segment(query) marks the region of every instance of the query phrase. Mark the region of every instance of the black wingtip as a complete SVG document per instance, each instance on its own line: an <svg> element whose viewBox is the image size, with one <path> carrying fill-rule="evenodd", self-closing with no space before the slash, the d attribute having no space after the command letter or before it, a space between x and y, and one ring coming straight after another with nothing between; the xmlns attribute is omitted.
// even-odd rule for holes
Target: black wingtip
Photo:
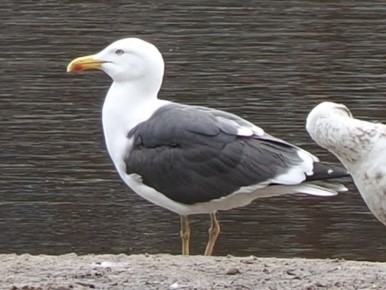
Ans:
<svg viewBox="0 0 386 290"><path fill-rule="evenodd" d="M314 165L313 174L309 176L307 176L306 181L321 180L332 179L336 178L349 177L350 175L348 171L343 167L334 165L326 164L315 162Z"/></svg>

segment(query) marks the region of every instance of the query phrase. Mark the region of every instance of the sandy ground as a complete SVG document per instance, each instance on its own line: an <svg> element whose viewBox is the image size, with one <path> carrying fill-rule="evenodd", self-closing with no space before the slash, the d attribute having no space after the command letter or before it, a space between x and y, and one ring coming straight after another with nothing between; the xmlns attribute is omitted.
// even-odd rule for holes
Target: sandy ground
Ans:
<svg viewBox="0 0 386 290"><path fill-rule="evenodd" d="M22 255L12 255L0 255L0 289L50 290L97 289L266 289L386 289L386 263L378 263L332 260L290 259L263 258L249 257L242 258L236 257L173 256L169 255L93 255L79 256L72 254L57 256L50 256L44 255L34 256L26 254Z"/></svg>

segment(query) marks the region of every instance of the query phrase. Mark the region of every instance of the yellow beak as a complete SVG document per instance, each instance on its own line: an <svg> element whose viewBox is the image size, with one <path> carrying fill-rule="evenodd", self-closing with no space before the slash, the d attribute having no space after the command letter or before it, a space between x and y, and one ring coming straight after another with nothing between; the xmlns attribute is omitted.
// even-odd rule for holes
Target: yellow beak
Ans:
<svg viewBox="0 0 386 290"><path fill-rule="evenodd" d="M79 72L87 70L101 70L101 65L105 62L98 60L96 60L94 55L90 55L88 56L78 57L70 62L67 67L67 72Z"/></svg>

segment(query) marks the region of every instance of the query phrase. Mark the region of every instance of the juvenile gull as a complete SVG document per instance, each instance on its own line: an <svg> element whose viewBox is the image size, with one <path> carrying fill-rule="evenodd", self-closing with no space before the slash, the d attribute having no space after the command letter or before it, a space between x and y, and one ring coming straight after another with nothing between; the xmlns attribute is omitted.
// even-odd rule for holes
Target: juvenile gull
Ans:
<svg viewBox="0 0 386 290"><path fill-rule="evenodd" d="M67 67L67 72L76 72L95 69L103 71L110 76L113 82L105 98L102 115L104 134L109 154L120 176L132 190L147 200L180 215L181 223L182 253L189 254L190 230L188 216L194 214L210 214L211 224L205 255L211 255L220 230L216 212L246 205L257 198L275 196L291 193L302 193L323 196L335 195L339 191L346 190L344 186L319 180L344 176L348 173L345 170L320 164L315 156L295 146L267 134L262 129L235 115L223 111L197 106L189 106L158 99L157 95L161 87L164 71L164 62L161 54L154 45L136 38L129 38L116 41L95 55L76 58Z"/></svg>
<svg viewBox="0 0 386 290"><path fill-rule="evenodd" d="M371 211L377 219L386 225L386 126L379 123L374 123L353 118L352 114L345 105L329 102L323 102L315 107L308 115L306 125L306 129L315 142L335 155L347 169L352 176L353 180L365 202Z"/></svg>

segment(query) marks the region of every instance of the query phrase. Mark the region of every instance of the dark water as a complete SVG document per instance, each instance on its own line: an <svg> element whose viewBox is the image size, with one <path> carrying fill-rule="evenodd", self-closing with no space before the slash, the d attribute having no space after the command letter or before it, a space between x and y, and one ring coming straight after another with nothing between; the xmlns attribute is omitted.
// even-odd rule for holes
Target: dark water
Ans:
<svg viewBox="0 0 386 290"><path fill-rule="evenodd" d="M171 1L79 1L34 1L30 0L1 3L0 76L0 253L62 254L70 252L85 253L180 253L178 216L143 200L131 192L118 178L107 155L101 130L100 112L109 79L100 73L80 75L66 75L65 70L68 61L77 56L94 53L116 39L129 36L139 36L156 44L163 53L167 64L165 82L160 95L164 98L191 104L207 105L237 113L277 136L304 147L327 161L335 161L333 157L313 144L304 129L305 118L313 106L324 100L343 102L359 117L385 122L386 86L385 63L386 41L386 6L383 1ZM337 197L322 199L310 197L292 196L260 200L249 206L220 214L223 232L217 245L216 254L224 254L288 257L334 257L386 261L386 229L369 212L351 182L347 180L350 191ZM194 216L192 253L202 253L206 242L208 216Z"/></svg>

